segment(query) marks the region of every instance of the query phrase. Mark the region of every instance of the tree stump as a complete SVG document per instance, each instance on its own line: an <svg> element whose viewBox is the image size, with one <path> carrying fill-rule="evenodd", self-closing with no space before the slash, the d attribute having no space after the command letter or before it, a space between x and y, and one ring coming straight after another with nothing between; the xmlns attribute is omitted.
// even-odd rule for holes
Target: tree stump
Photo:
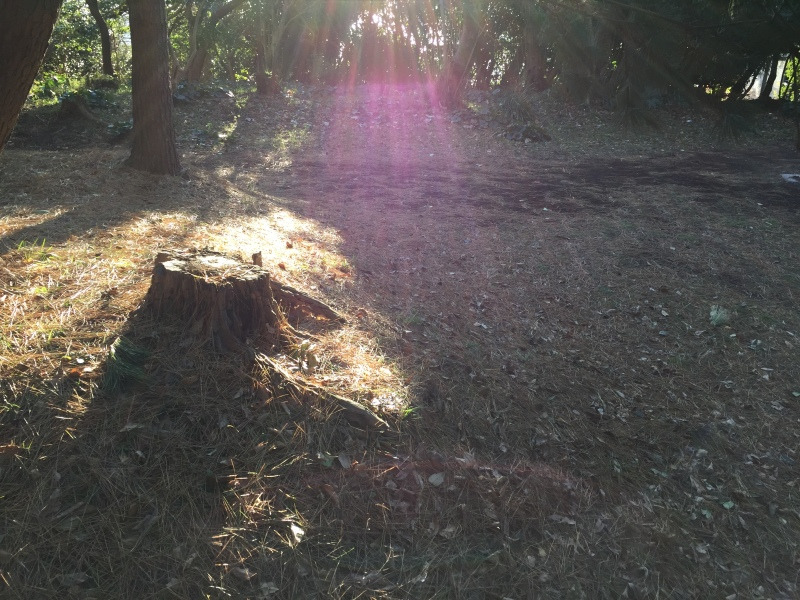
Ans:
<svg viewBox="0 0 800 600"><path fill-rule="evenodd" d="M269 273L260 267L243 263L231 257L212 252L186 253L163 253L157 256L149 291L145 299L145 306L157 318L175 316L186 322L191 334L210 341L217 351L242 352L253 346L269 352L284 346L285 321L273 297Z"/></svg>
<svg viewBox="0 0 800 600"><path fill-rule="evenodd" d="M195 252L160 252L156 259L150 286L142 308L158 319L179 319L191 336L211 343L216 351L244 354L259 370L275 396L287 393L299 401L317 401L335 406L352 426L376 432L386 432L389 425L368 409L355 402L310 383L292 374L269 356L280 351L288 354L299 341L299 335L288 323L275 298L284 296L294 303L304 303L314 312L343 322L343 317L325 305L290 287L271 281L269 273L258 265L244 263L234 257L210 251Z"/></svg>
<svg viewBox="0 0 800 600"><path fill-rule="evenodd" d="M89 121L103 125L103 121L92 112L85 98L77 94L69 94L62 98L58 115L60 119L72 119Z"/></svg>

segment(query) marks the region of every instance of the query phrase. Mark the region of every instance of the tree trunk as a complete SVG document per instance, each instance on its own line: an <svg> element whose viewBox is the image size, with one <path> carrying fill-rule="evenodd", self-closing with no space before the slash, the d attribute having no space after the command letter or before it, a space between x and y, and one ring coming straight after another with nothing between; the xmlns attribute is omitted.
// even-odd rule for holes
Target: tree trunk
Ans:
<svg viewBox="0 0 800 600"><path fill-rule="evenodd" d="M158 319L167 316L180 318L198 339L212 342L215 350L233 352L246 350L248 338L258 346L272 351L282 348L281 332L285 330L283 318L273 296L268 272L256 266L244 264L229 257L213 253L191 254L177 254L163 253L157 258L150 287L144 304Z"/></svg>
<svg viewBox="0 0 800 600"><path fill-rule="evenodd" d="M37 74L46 51L62 0L0 0L0 81L0 154L10 137L31 86Z"/></svg>
<svg viewBox="0 0 800 600"><path fill-rule="evenodd" d="M548 82L546 76L546 61L537 42L535 24L531 21L525 23L524 32L524 39L525 85L535 91L544 91L548 86Z"/></svg>
<svg viewBox="0 0 800 600"><path fill-rule="evenodd" d="M164 0L128 0L132 50L133 147L127 163L130 167L154 173L176 175L180 173L180 168L172 119L172 98L169 76L169 60L167 30Z"/></svg>
<svg viewBox="0 0 800 600"><path fill-rule="evenodd" d="M255 42L254 55L254 65L256 88L257 94L263 96L277 95L280 91L280 85L275 78L266 74L266 62L264 54L264 46L260 38Z"/></svg>
<svg viewBox="0 0 800 600"><path fill-rule="evenodd" d="M764 102L768 102L777 76L778 64L780 59L780 55L777 55L770 58L767 65L769 69L764 80L760 91L758 100Z"/></svg>
<svg viewBox="0 0 800 600"><path fill-rule="evenodd" d="M114 72L111 51L111 38L108 26L99 9L98 0L87 0L87 5L91 14L95 21L100 33L101 42L102 70L103 74L114 78Z"/></svg>
<svg viewBox="0 0 800 600"><path fill-rule="evenodd" d="M198 42L198 47L189 57L185 71L185 79L189 82L198 82L202 79L203 73L209 52L209 47L203 42L202 38Z"/></svg>
<svg viewBox="0 0 800 600"><path fill-rule="evenodd" d="M309 301L324 306L294 289L271 280L269 273L258 265L258 255L253 256L255 264L245 264L233 257L209 251L198 252L161 252L156 259L150 286L142 308L157 319L178 320L185 332L182 343L187 348L203 349L210 346L217 352L238 354L253 362L259 372L254 381L255 389L266 398L321 402L334 407L353 426L373 432L385 432L388 428L386 422L364 407L355 402L301 379L269 356L280 352L297 353L299 337L288 323L278 303L282 297L305 304Z"/></svg>
<svg viewBox="0 0 800 600"><path fill-rule="evenodd" d="M469 76L470 70L476 58L476 51L480 36L484 29L485 13L482 1L473 3L465 2L463 6L462 21L462 26L455 53L453 57L445 68L440 85L440 97L446 104L457 103Z"/></svg>
<svg viewBox="0 0 800 600"><path fill-rule="evenodd" d="M199 6L193 29L194 46L190 54L185 72L186 81L193 82L200 81L210 52L215 42L217 25L223 19L244 5L245 0L231 0L214 10L205 22L202 21L205 4Z"/></svg>

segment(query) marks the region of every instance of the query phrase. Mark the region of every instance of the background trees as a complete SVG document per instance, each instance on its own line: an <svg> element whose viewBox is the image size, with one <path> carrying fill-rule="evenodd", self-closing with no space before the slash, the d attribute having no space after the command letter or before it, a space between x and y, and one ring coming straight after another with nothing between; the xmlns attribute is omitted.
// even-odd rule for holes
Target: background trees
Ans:
<svg viewBox="0 0 800 600"><path fill-rule="evenodd" d="M552 89L574 102L597 102L631 112L641 111L680 95L711 101L740 100L757 87L755 95L767 100L772 83L786 99L791 97L791 67L800 49L800 0L680 0L668 3L652 0L247 0L166 0L173 82L222 78L255 80L259 71L279 80L298 79L336 82L437 77L448 88L464 86L516 85L535 92ZM113 0L66 0L44 71L80 76L103 71L108 74L128 64L124 52L126 7Z"/></svg>
<svg viewBox="0 0 800 600"><path fill-rule="evenodd" d="M797 67L800 57L800 0L678 0L668 3L652 0L238 0L154 0L143 9L139 0L66 0L42 69L42 90L53 93L51 82L82 79L102 73L127 77L130 64L127 24L137 10L141 18L164 8L168 39L158 47L169 52L171 85L182 80L192 84L206 79L251 80L263 92L276 91L279 81L293 79L339 83L436 79L445 99L454 98L467 87L512 86L533 93L549 90L567 101L615 108L631 123L647 119L647 110L678 99L713 104L730 111L737 101L753 96L768 104L771 96L797 104ZM3 110L13 114L19 101L10 101L11 90L26 89L29 70L39 68L37 58L60 2L52 0L25 3L24 9L6 0L2 1L2 43L13 49L5 54L2 76L15 85L3 85ZM1 132L7 136L11 119L6 115ZM24 24L16 16L27 10L32 14ZM25 47L25 60L14 51Z"/></svg>

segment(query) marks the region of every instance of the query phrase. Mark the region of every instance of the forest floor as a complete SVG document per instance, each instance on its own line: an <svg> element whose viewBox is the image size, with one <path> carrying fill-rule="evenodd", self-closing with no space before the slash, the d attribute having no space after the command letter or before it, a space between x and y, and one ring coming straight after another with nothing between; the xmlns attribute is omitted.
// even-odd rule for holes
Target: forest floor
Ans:
<svg viewBox="0 0 800 600"><path fill-rule="evenodd" d="M778 115L760 114L746 139L720 140L712 116L688 107L657 110L660 130L626 131L611 113L574 107L547 96L535 98L531 110L551 141L506 123L499 95L471 94L464 109L445 112L422 87L294 88L268 100L209 85L176 105L182 177L155 177L124 168L127 145L109 141L125 114L125 104L105 106L97 123L59 117L55 107L28 109L0 160L0 592L3 598L610 598L791 599L800 596L800 185L781 176L800 172L791 126ZM375 410L391 425L388 434L359 431L323 405L280 400L234 359L194 345L183 324L154 323L134 310L146 296L155 253L161 249L210 248L249 257L257 251L274 277L328 303L348 319L342 326L311 318L296 325L313 343L303 356L278 356L289 370ZM114 389L105 378L111 344L123 334L142 356L132 384Z"/></svg>

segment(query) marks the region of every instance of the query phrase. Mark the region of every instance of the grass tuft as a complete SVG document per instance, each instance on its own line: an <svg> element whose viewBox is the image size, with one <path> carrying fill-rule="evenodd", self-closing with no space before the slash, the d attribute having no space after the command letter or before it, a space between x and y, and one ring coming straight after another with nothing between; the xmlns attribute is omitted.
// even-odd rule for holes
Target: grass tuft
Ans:
<svg viewBox="0 0 800 600"><path fill-rule="evenodd" d="M131 384L140 383L146 380L147 376L144 366L145 361L149 358L150 354L147 349L135 344L128 337L120 336L109 347L108 356L105 365L104 388L109 392L121 391Z"/></svg>

